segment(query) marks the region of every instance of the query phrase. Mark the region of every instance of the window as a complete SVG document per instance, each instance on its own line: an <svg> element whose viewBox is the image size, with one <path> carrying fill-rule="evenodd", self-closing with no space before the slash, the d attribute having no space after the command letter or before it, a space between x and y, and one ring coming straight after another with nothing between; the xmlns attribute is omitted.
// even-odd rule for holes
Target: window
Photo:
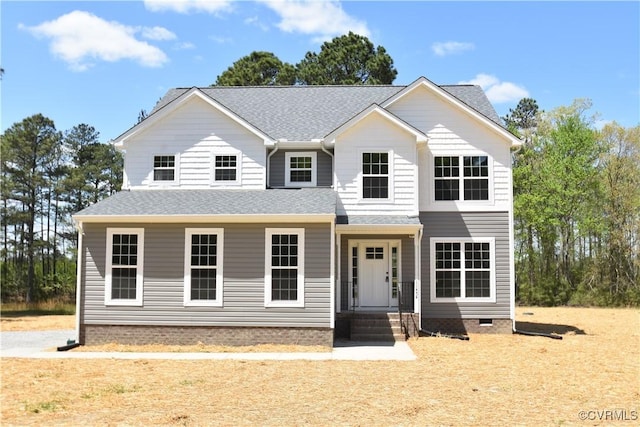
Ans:
<svg viewBox="0 0 640 427"><path fill-rule="evenodd" d="M462 200L468 201L489 200L489 165L488 156L436 156L434 159L435 195L435 201L450 201L461 200L461 187L462 189ZM460 165L462 165L462 175L460 172Z"/></svg>
<svg viewBox="0 0 640 427"><path fill-rule="evenodd" d="M389 153L362 153L362 167L363 199L387 199L389 196Z"/></svg>
<svg viewBox="0 0 640 427"><path fill-rule="evenodd" d="M174 155L158 155L154 157L154 181L175 181L175 169L176 163Z"/></svg>
<svg viewBox="0 0 640 427"><path fill-rule="evenodd" d="M143 263L144 230L140 228L107 228L105 299L105 305L142 305Z"/></svg>
<svg viewBox="0 0 640 427"><path fill-rule="evenodd" d="M495 291L493 263L493 239L467 240L452 240L436 241L432 240L431 252L432 268L432 275L431 298L432 302L457 300L458 299L484 301L495 301Z"/></svg>
<svg viewBox="0 0 640 427"><path fill-rule="evenodd" d="M184 301L185 305L193 305L222 306L222 300L223 276L222 272L223 258L223 244L224 238L223 229L209 229L187 228L185 232L185 282Z"/></svg>
<svg viewBox="0 0 640 427"><path fill-rule="evenodd" d="M216 182L231 181L236 182L238 174L237 171L237 155L216 155L215 160L214 179Z"/></svg>
<svg viewBox="0 0 640 427"><path fill-rule="evenodd" d="M266 266L265 279L265 307L304 307L304 229L266 229L265 262Z"/></svg>
<svg viewBox="0 0 640 427"><path fill-rule="evenodd" d="M317 174L316 167L316 162L317 156L315 152L287 152L285 155L285 160L286 164L285 169L285 185L303 187L316 186L316 178Z"/></svg>

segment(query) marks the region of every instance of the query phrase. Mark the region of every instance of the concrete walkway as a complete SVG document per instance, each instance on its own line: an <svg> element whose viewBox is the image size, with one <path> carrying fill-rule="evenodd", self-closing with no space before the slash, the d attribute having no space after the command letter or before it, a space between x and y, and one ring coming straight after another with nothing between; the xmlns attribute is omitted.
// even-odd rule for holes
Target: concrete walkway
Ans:
<svg viewBox="0 0 640 427"><path fill-rule="evenodd" d="M184 353L172 352L168 353L130 352L90 352L56 351L56 347L66 345L67 339L75 336L75 331L45 331L41 332L0 332L0 357L36 358L41 359L120 359L133 360L144 359L167 360L338 360L373 361L409 361L416 360L416 356L406 342L384 343L341 341L335 343L331 352L310 353L308 352L280 353Z"/></svg>

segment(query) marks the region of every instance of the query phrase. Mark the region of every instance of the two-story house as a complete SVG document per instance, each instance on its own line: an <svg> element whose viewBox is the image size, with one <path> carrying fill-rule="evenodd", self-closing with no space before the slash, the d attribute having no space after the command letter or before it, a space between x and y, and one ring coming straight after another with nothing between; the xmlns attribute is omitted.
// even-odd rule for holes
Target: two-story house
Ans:
<svg viewBox="0 0 640 427"><path fill-rule="evenodd" d="M420 330L448 332L512 332L514 317L514 293L511 150L522 142L504 128L481 88L469 85L439 86L422 77L407 86L323 86L182 88L168 91L147 118L113 141L125 154L123 191L74 215L80 233L77 302L79 342L244 344L291 343L331 345L336 333L345 335L351 318L363 313L402 312L406 333L415 334Z"/></svg>

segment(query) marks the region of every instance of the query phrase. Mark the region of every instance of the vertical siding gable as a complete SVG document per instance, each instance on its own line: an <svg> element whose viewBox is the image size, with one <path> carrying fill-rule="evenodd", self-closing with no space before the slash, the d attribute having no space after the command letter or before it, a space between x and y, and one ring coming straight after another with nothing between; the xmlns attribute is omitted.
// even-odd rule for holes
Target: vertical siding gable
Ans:
<svg viewBox="0 0 640 427"><path fill-rule="evenodd" d="M363 119L338 137L335 144L335 164L339 202L338 215L351 214L411 214L417 212L416 199L417 195L416 136L401 129L389 121L385 120L374 114ZM362 152L386 152L391 150L393 155L390 159L392 174L390 178L390 194L392 198L390 202L373 202L369 200L363 201L361 183Z"/></svg>
<svg viewBox="0 0 640 427"><path fill-rule="evenodd" d="M153 155L164 154L177 154L180 159L178 183L180 187L191 188L208 188L211 183L213 166L212 161L214 153L221 154L230 154L241 153L241 187L251 189L265 188L265 179L266 151L260 138L213 107L200 98L194 97L158 122L134 137L126 143L125 165L128 188L143 188L158 185L152 182L153 172Z"/></svg>

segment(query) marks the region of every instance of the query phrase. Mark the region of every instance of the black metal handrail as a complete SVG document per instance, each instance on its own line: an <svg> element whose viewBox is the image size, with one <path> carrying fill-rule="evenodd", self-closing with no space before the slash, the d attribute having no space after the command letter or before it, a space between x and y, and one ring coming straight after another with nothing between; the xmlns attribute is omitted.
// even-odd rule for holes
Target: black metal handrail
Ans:
<svg viewBox="0 0 640 427"><path fill-rule="evenodd" d="M408 327L404 319L403 312L409 312L413 313L414 309L414 293L415 287L414 282L400 282L398 288L398 310L401 330L404 334L406 339L410 336L409 332Z"/></svg>

